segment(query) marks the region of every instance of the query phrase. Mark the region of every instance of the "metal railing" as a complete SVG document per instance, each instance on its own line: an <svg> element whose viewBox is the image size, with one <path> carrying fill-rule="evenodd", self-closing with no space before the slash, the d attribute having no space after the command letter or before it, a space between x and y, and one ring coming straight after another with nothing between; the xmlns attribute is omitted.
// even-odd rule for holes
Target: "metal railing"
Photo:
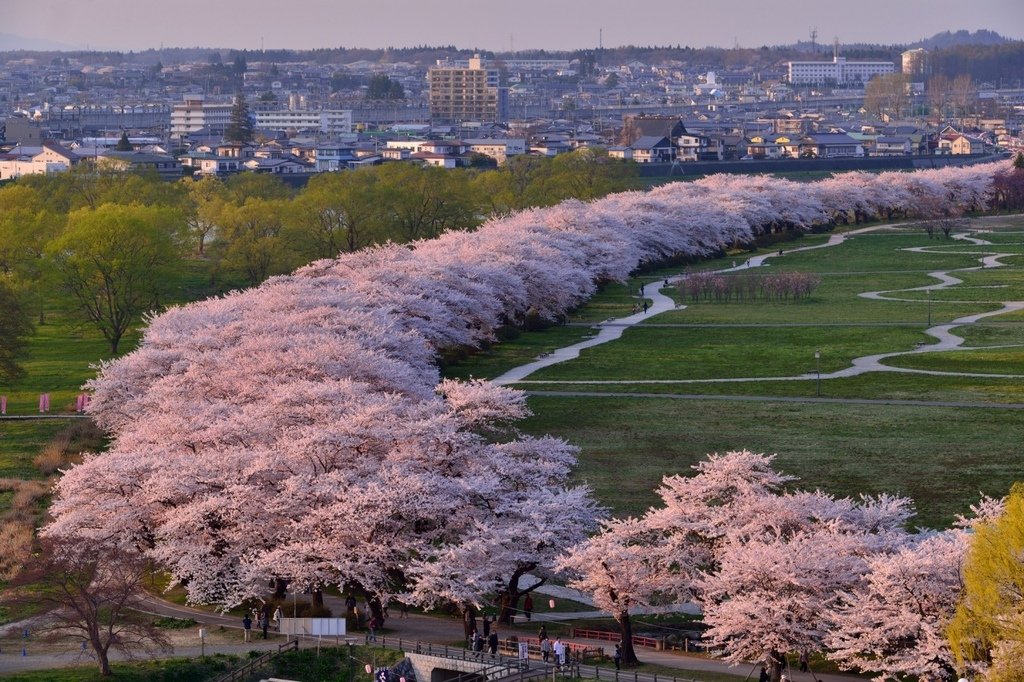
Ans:
<svg viewBox="0 0 1024 682"><path fill-rule="evenodd" d="M244 665L217 678L215 678L215 682L240 682L245 680L251 674L285 652L293 650L298 652L299 646L299 640L296 638L278 646L278 651L268 651L248 662Z"/></svg>

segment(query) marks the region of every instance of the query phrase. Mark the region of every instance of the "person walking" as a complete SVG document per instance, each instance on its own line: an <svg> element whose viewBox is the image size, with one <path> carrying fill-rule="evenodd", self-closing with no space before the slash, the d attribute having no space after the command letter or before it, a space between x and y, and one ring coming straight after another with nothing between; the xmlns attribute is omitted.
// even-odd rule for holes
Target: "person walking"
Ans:
<svg viewBox="0 0 1024 682"><path fill-rule="evenodd" d="M251 636L251 631L253 622L248 613L243 617L244 642L250 642Z"/></svg>
<svg viewBox="0 0 1024 682"><path fill-rule="evenodd" d="M616 670L620 670L621 656L621 646L617 643L614 648L613 657L614 664Z"/></svg>
<svg viewBox="0 0 1024 682"><path fill-rule="evenodd" d="M283 613L281 608L279 604L275 610L272 619L274 623L276 631L280 632L281 622L283 618Z"/></svg>
<svg viewBox="0 0 1024 682"><path fill-rule="evenodd" d="M261 615L259 624L263 634L263 639L268 639L269 618L265 609Z"/></svg>
<svg viewBox="0 0 1024 682"><path fill-rule="evenodd" d="M546 626L542 624L538 632L538 640L541 641L548 639L547 631L546 630Z"/></svg>
<svg viewBox="0 0 1024 682"><path fill-rule="evenodd" d="M643 304L643 312L646 314L648 311L649 307L649 303L645 300Z"/></svg>
<svg viewBox="0 0 1024 682"><path fill-rule="evenodd" d="M552 648L557 665L561 666L565 664L565 646L557 636L552 646Z"/></svg>
<svg viewBox="0 0 1024 682"><path fill-rule="evenodd" d="M499 638L496 629L490 632L488 639L488 644L489 652L492 658L496 656L498 648L499 642Z"/></svg>
<svg viewBox="0 0 1024 682"><path fill-rule="evenodd" d="M376 633L376 629L380 626L376 616L372 616L368 622L369 636L368 634L367 642L371 641L376 642L377 640Z"/></svg>
<svg viewBox="0 0 1024 682"><path fill-rule="evenodd" d="M545 636L540 642L540 647L542 659L544 663L548 663L550 660L551 648L551 643L549 639Z"/></svg>

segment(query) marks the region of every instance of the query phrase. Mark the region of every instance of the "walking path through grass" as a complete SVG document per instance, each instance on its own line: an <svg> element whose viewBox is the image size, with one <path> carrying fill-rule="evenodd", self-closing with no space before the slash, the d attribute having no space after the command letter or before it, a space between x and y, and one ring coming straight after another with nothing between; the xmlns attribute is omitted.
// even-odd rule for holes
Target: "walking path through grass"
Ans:
<svg viewBox="0 0 1024 682"><path fill-rule="evenodd" d="M518 383L529 384L591 385L693 384L782 381L813 381L851 377L871 372L892 372L938 376L967 377L1002 379L1024 378L1024 375L946 371L885 365L882 361L894 357L957 350L1020 348L1022 344L1012 344L972 347L963 346L964 339L951 331L957 327L972 324L982 319L1024 309L1024 301L1003 301L999 309L958 318L949 323L927 328L924 333L936 339L936 343L920 346L913 350L874 354L853 359L850 366L840 370L826 373L810 372L792 376L683 379L571 380L526 380L528 376L545 367L578 358L581 350L619 339L626 328L639 324L649 317L669 310L685 308L657 290L649 293L641 291L652 303L648 311L599 323L597 336L552 352L530 363L511 369L492 381L502 385ZM1018 254L981 250L961 253L980 256L978 266L928 273L940 283L924 286L882 291L862 292L859 296L869 300L915 302L920 299L893 296L900 293L938 290L963 285L963 280L948 273L973 271L1006 266L1000 259ZM848 236L879 229L873 226L841 234L832 235L825 243L790 250L790 253L826 248L842 244ZM723 269L717 272L735 272L763 266L766 260L777 254L766 254L752 257L742 264ZM988 241L966 235L955 235L954 239L980 246L992 245ZM906 248L909 253L938 253L943 247L925 246ZM683 275L665 279L665 286L683 279ZM980 301L959 301L959 303L976 303Z"/></svg>

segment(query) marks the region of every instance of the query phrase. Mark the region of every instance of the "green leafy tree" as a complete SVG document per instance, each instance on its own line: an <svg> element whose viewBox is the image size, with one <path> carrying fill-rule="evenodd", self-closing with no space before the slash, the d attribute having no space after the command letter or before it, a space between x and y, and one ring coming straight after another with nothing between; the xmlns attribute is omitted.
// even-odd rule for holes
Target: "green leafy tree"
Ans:
<svg viewBox="0 0 1024 682"><path fill-rule="evenodd" d="M609 157L604 149L581 148L570 153L557 155L551 162L551 175L547 200L554 203L569 198L584 200L594 199L616 191L622 191L628 188L634 178L638 177L639 170L637 164L628 164Z"/></svg>
<svg viewBox="0 0 1024 682"><path fill-rule="evenodd" d="M217 230L214 245L220 267L229 272L243 276L250 284L258 284L271 275L288 272L300 263L293 241L289 240L284 219L288 205L286 201L251 198L241 205L224 204L218 216Z"/></svg>
<svg viewBox="0 0 1024 682"><path fill-rule="evenodd" d="M342 252L352 252L369 245L386 241L383 223L384 212L379 199L377 168L364 168L352 172L320 174L311 178L309 183L295 201L289 219L300 252L306 260L335 257Z"/></svg>
<svg viewBox="0 0 1024 682"><path fill-rule="evenodd" d="M1011 682L1024 679L1024 484L1018 483L1013 486L1001 515L991 521L979 524L970 540L970 545L963 569L964 594L946 633L959 667L978 667L984 670L986 682Z"/></svg>
<svg viewBox="0 0 1024 682"><path fill-rule="evenodd" d="M0 336L0 378L5 382L12 381L25 375L19 362L27 356L27 341L33 329L30 312L17 293L4 279L0 277L0 328L3 332Z"/></svg>
<svg viewBox="0 0 1024 682"><path fill-rule="evenodd" d="M185 188L183 208L188 239L197 257L204 257L207 240L215 229L218 214L227 200L228 190L220 179L208 176L196 181L187 178L180 181Z"/></svg>
<svg viewBox="0 0 1024 682"><path fill-rule="evenodd" d="M100 331L108 343L112 354L117 354L121 339L141 315L157 307L170 285L170 274L179 259L179 247L175 237L183 220L181 212L169 208L105 204L95 209L79 209L69 214L67 228L46 247L62 284L75 300L80 310Z"/></svg>
<svg viewBox="0 0 1024 682"><path fill-rule="evenodd" d="M292 190L277 178L267 174L257 173L240 173L231 177L224 183L229 198L238 205L244 204L248 199L257 198L272 200L283 200L292 198Z"/></svg>
<svg viewBox="0 0 1024 682"><path fill-rule="evenodd" d="M40 325L45 322L43 292L48 289L49 275L48 261L44 257L45 244L58 234L64 223L64 218L53 211L40 192L28 184L20 182L0 189L0 276L19 299L20 303L38 311Z"/></svg>
<svg viewBox="0 0 1024 682"><path fill-rule="evenodd" d="M243 94L239 92L235 98L230 117L230 121L228 126L225 131L225 140L230 142L245 143L251 142L254 137L254 133L253 124L251 120L248 105Z"/></svg>
<svg viewBox="0 0 1024 682"><path fill-rule="evenodd" d="M400 83L391 80L387 75L381 74L376 74L370 78L365 98L369 100L400 100L405 98L405 94L404 89Z"/></svg>
<svg viewBox="0 0 1024 682"><path fill-rule="evenodd" d="M449 229L468 229L476 224L476 214L467 174L433 167L421 167L411 164L389 164L377 168L378 184L381 208L386 212L389 233L396 241L406 242L433 237Z"/></svg>

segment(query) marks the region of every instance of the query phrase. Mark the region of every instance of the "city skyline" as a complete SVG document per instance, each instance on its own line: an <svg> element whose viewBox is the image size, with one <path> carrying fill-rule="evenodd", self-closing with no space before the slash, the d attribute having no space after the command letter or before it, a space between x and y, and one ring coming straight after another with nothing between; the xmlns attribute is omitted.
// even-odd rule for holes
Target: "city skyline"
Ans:
<svg viewBox="0 0 1024 682"><path fill-rule="evenodd" d="M975 0L966 16L961 2L949 0L911 0L899 3L863 0L854 12L839 13L813 0L784 0L768 12L748 0L716 1L647 0L628 18L621 17L623 6L614 0L520 0L514 7L489 0L378 0L371 5L325 0L292 0L285 17L271 0L201 2L197 0L179 0L171 6L145 0L41 0L7 8L0 44L10 49L51 49L140 50L176 47L257 49L370 48L450 45L494 51L561 50L628 45L684 45L694 47L756 47L808 41L811 29L816 29L819 44L830 44L836 37L842 43L906 44L946 31L990 29L1017 40L1024 34L1024 6L1016 0Z"/></svg>

